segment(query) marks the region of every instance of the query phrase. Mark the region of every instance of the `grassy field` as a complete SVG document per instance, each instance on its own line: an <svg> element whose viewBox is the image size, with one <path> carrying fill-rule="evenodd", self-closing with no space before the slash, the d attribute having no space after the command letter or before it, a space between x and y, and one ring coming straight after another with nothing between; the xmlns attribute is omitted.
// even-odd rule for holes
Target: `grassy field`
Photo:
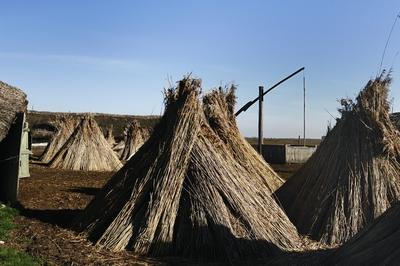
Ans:
<svg viewBox="0 0 400 266"><path fill-rule="evenodd" d="M4 205L0 205L0 240L4 242L4 243L0 245L0 265L8 266L14 266L19 265L23 266L25 265L29 266L33 265L40 265L39 260L33 258L27 254L19 251L13 248L7 246L9 237L11 230L17 228L13 221L15 216L19 213L16 210L11 208Z"/></svg>

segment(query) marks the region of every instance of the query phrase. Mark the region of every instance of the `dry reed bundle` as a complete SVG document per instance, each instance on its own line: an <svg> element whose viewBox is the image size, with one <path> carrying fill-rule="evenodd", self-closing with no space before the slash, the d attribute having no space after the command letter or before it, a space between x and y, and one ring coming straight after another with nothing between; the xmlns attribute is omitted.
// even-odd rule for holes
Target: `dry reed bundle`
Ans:
<svg viewBox="0 0 400 266"><path fill-rule="evenodd" d="M400 258L400 222L400 205L397 203L389 209L372 223L352 238L330 256L329 261L331 264L338 265L398 265Z"/></svg>
<svg viewBox="0 0 400 266"><path fill-rule="evenodd" d="M140 125L138 121L134 120L130 125L128 128L126 136L124 143L124 148L120 156L120 159L124 161L128 160L133 154L135 154L148 138L149 137L147 131L142 127Z"/></svg>
<svg viewBox="0 0 400 266"><path fill-rule="evenodd" d="M46 147L42 155L40 160L45 163L50 163L51 161L63 146L72 134L77 125L77 120L72 116L60 116L55 123L58 130L53 136L50 142Z"/></svg>
<svg viewBox="0 0 400 266"><path fill-rule="evenodd" d="M300 248L302 244L295 228L271 196L266 185L254 183L254 177L234 159L229 149L207 124L198 98L200 90L200 80L186 78L180 82L177 89L168 91L166 99L166 109L164 115L147 142L143 146L107 184L87 207L78 221L78 226L93 241L99 245L117 251L128 249L142 255L153 256L179 256L209 260L219 259L231 262L251 256L272 256L282 251Z"/></svg>
<svg viewBox="0 0 400 266"><path fill-rule="evenodd" d="M70 137L50 163L50 167L74 170L95 171L115 171L122 167L122 165L117 156L112 150L103 135L100 128L92 117L88 116L84 116Z"/></svg>
<svg viewBox="0 0 400 266"><path fill-rule="evenodd" d="M383 74L374 80L370 80L356 99L356 104L349 100L342 100L343 109L341 111L342 117L338 120L336 125L328 134L315 153L303 167L277 191L278 198L292 221L297 227L299 232L309 235L313 238L327 244L338 244L343 243L380 215L400 198L400 166L399 162L400 146L398 133L391 122L389 116L389 105L387 100L388 90L391 80L389 76Z"/></svg>
<svg viewBox="0 0 400 266"><path fill-rule="evenodd" d="M255 178L256 177L268 187L270 192L272 193L283 184L283 181L268 164L242 136L237 126L234 111L235 103L236 105L235 87L231 86L230 88L225 90L220 88L211 92L203 97L203 109L210 126L221 139L226 144L234 158Z"/></svg>
<svg viewBox="0 0 400 266"><path fill-rule="evenodd" d="M14 122L16 118L16 114L22 112L26 112L27 104L26 95L24 92L17 88L0 81L0 142L5 138L9 131L11 126Z"/></svg>
<svg viewBox="0 0 400 266"><path fill-rule="evenodd" d="M113 126L111 125L112 126L108 127L106 132L105 137L107 141L111 147L114 147L116 143L115 139L113 135Z"/></svg>

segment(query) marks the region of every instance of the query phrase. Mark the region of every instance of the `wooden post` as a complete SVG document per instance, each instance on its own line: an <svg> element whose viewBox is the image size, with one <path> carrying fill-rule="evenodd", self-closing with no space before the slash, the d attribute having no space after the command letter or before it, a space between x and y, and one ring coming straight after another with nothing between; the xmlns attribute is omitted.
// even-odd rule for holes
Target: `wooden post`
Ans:
<svg viewBox="0 0 400 266"><path fill-rule="evenodd" d="M258 150L260 154L261 156L262 154L263 136L263 98L264 88L263 86L259 86L259 109L258 128Z"/></svg>
<svg viewBox="0 0 400 266"><path fill-rule="evenodd" d="M306 98L306 92L305 77L303 74L303 146L306 146L306 132L305 134L306 128L306 102L305 104Z"/></svg>

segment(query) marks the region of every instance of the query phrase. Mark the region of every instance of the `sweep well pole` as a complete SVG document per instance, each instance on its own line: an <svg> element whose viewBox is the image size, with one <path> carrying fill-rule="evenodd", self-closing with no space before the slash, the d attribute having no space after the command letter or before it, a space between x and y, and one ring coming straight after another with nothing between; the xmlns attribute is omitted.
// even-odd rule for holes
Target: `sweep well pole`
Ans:
<svg viewBox="0 0 400 266"><path fill-rule="evenodd" d="M258 151L260 155L262 155L263 137L263 102L264 88L263 86L259 86L259 108L258 127Z"/></svg>

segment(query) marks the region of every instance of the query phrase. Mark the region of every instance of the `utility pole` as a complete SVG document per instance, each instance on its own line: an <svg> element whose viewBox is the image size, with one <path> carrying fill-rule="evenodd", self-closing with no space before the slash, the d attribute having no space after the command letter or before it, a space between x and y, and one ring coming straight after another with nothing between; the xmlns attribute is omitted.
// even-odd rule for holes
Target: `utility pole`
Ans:
<svg viewBox="0 0 400 266"><path fill-rule="evenodd" d="M258 150L260 155L262 155L263 137L263 101L264 97L263 96L264 92L264 88L263 86L259 86L259 108L258 127Z"/></svg>

